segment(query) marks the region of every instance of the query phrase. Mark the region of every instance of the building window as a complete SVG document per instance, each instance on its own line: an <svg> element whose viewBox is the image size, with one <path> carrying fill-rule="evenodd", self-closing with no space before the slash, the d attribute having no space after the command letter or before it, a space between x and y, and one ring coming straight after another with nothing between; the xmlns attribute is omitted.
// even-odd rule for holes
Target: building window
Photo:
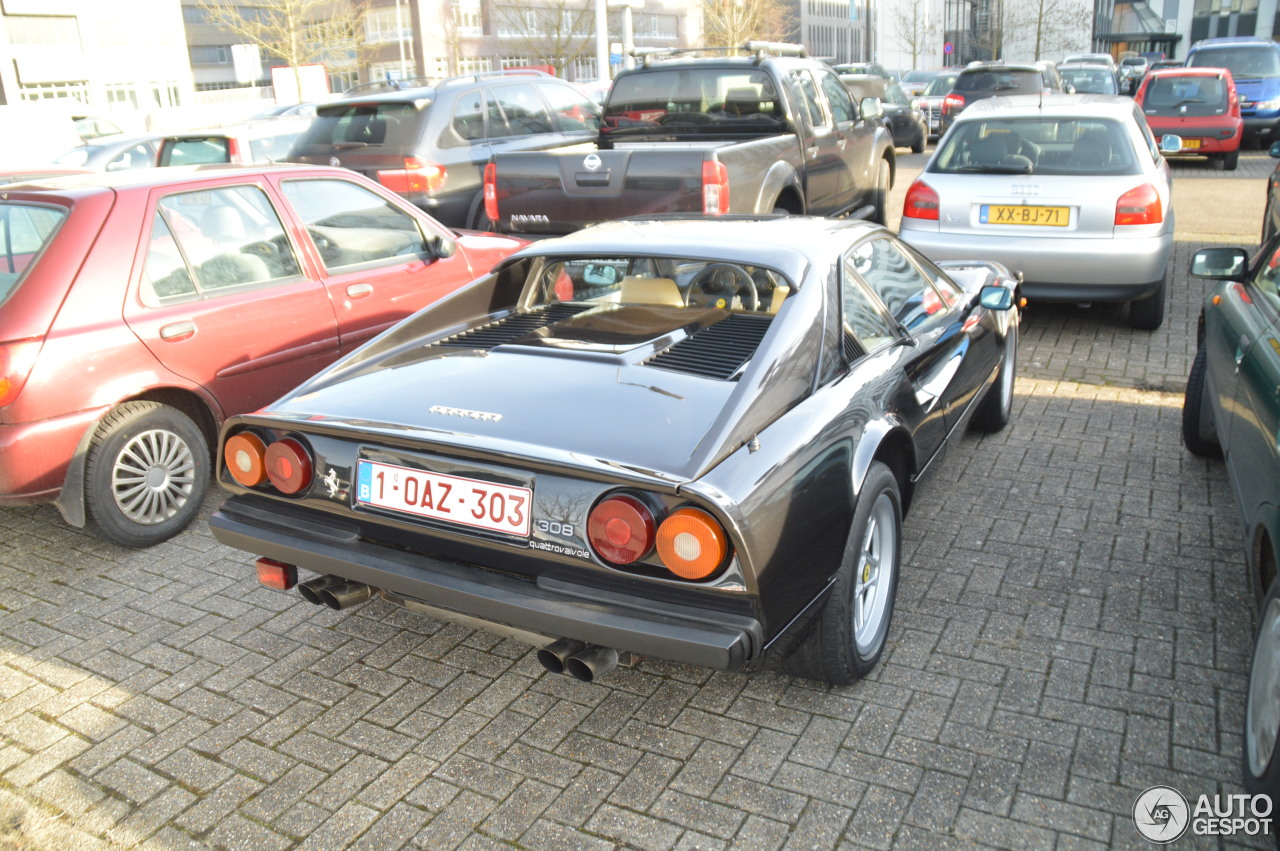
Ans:
<svg viewBox="0 0 1280 851"><path fill-rule="evenodd" d="M455 0L454 7L454 21L458 36L483 36L483 18L480 0Z"/></svg>
<svg viewBox="0 0 1280 851"><path fill-rule="evenodd" d="M34 84L21 84L20 89L21 99L28 101L53 100L59 99L74 98L85 104L90 103L88 85L87 81Z"/></svg>
<svg viewBox="0 0 1280 851"><path fill-rule="evenodd" d="M365 39L368 43L379 43L403 41L412 39L411 15L407 9L401 9L397 15L398 8L383 8L368 11L364 17Z"/></svg>
<svg viewBox="0 0 1280 851"><path fill-rule="evenodd" d="M189 48L190 52L190 59L193 65L229 64L233 61L230 51L230 46L194 45Z"/></svg>
<svg viewBox="0 0 1280 851"><path fill-rule="evenodd" d="M458 58L458 72L460 75L484 73L493 70L492 65L492 58Z"/></svg>
<svg viewBox="0 0 1280 851"><path fill-rule="evenodd" d="M634 33L636 37L662 38L674 39L678 37L678 17L674 15L656 14L638 14L633 17Z"/></svg>
<svg viewBox="0 0 1280 851"><path fill-rule="evenodd" d="M8 40L10 44L61 45L80 47L80 37L76 18L69 16L32 16L10 15L4 18L8 34Z"/></svg>

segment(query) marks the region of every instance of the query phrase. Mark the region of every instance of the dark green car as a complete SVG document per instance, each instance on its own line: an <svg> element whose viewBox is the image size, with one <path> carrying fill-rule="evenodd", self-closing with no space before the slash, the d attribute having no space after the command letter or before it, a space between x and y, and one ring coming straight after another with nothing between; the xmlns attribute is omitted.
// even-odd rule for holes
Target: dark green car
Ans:
<svg viewBox="0 0 1280 851"><path fill-rule="evenodd" d="M1243 248L1211 248L1198 251L1192 261L1193 276L1219 280L1206 299L1198 325L1198 346L1186 388L1182 424L1184 443L1192 453L1207 457L1223 456L1242 519L1249 577L1262 603L1257 617L1259 625L1250 676L1245 717L1243 766L1244 786L1252 793L1267 793L1275 801L1280 790L1280 761L1275 754L1280 721L1280 583L1277 579L1277 555L1280 544L1280 324L1280 240L1271 239L1251 262Z"/></svg>

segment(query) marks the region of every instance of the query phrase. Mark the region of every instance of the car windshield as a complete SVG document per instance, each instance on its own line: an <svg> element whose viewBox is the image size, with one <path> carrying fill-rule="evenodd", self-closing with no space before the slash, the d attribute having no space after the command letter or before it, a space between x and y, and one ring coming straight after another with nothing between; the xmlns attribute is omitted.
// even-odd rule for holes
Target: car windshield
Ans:
<svg viewBox="0 0 1280 851"><path fill-rule="evenodd" d="M1146 115L1164 117L1199 117L1220 116L1224 114L1227 106L1227 87L1224 79L1217 77L1171 76L1151 79L1141 104Z"/></svg>
<svg viewBox="0 0 1280 851"><path fill-rule="evenodd" d="M66 216L66 210L52 207L14 203L0 204L0 305L6 300L11 292L15 291L19 282L34 265Z"/></svg>
<svg viewBox="0 0 1280 851"><path fill-rule="evenodd" d="M1063 80L1073 86L1077 93L1087 93L1114 94L1118 93L1115 79L1106 68L1099 66L1086 68L1060 69Z"/></svg>
<svg viewBox="0 0 1280 851"><path fill-rule="evenodd" d="M602 132L612 136L666 134L677 128L686 131L695 126L703 134L752 135L778 132L785 119L785 109L770 75L763 71L742 67L693 69L687 68L660 70L621 76L615 80L608 99Z"/></svg>
<svg viewBox="0 0 1280 851"><path fill-rule="evenodd" d="M1188 67L1224 67L1231 71L1233 77L1237 80L1280 76L1280 53L1271 46L1260 45L1256 46L1233 45L1199 50L1192 53L1187 62Z"/></svg>
<svg viewBox="0 0 1280 851"><path fill-rule="evenodd" d="M999 95L1026 94L1040 93L1044 85L1039 71L1004 69L984 69L974 73L958 75L954 87L954 91L969 94Z"/></svg>
<svg viewBox="0 0 1280 851"><path fill-rule="evenodd" d="M425 115L426 109L419 110L415 103L403 102L369 103L331 105L320 109L306 132L296 144L297 151L343 149L388 148L402 150L412 149L417 143L421 130L418 114Z"/></svg>
<svg viewBox="0 0 1280 851"><path fill-rule="evenodd" d="M950 92L953 87L959 74L943 74L933 78L922 92L922 96L927 97L940 97Z"/></svg>
<svg viewBox="0 0 1280 851"><path fill-rule="evenodd" d="M1047 175L1112 175L1141 173L1128 133L1118 121L1088 117L1062 118L1028 117L962 121L956 124L939 149L927 171L939 173L1028 174Z"/></svg>
<svg viewBox="0 0 1280 851"><path fill-rule="evenodd" d="M925 70L913 70L906 73L902 78L902 82L911 83L922 83L931 80L937 72Z"/></svg>
<svg viewBox="0 0 1280 851"><path fill-rule="evenodd" d="M579 303L627 305L654 305L679 308L742 310L768 314L775 313L793 289L791 282L779 272L760 266L681 257L576 257L572 258L546 258L533 276L531 305L538 306L572 302Z"/></svg>

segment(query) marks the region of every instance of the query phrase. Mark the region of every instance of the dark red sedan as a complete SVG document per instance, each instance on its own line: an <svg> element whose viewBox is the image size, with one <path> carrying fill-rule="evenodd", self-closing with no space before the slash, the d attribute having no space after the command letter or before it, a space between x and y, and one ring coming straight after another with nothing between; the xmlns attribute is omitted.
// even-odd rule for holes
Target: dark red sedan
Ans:
<svg viewBox="0 0 1280 851"><path fill-rule="evenodd" d="M70 525L93 524L107 539L125 546L149 546L180 532L198 512L211 474L209 449L224 418L261 407L406 316L478 277L525 242L502 236L456 233L365 178L344 169L291 165L179 168L78 176L0 188L0 505L53 501Z"/></svg>

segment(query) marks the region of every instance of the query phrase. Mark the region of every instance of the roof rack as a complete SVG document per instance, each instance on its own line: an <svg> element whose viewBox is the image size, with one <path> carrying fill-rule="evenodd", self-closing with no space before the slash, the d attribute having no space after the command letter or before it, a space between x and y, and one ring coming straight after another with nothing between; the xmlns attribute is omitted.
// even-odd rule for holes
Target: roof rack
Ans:
<svg viewBox="0 0 1280 851"><path fill-rule="evenodd" d="M427 77L409 77L395 80L390 79L371 81L350 87L343 92L343 96L369 92L397 91L409 88L428 86L432 84L432 79Z"/></svg>
<svg viewBox="0 0 1280 851"><path fill-rule="evenodd" d="M542 70L530 68L514 68L492 71L479 72L463 75L459 75L443 79L436 84L437 88L449 85L455 85L463 83L477 82L482 79L507 76L530 76L547 78L555 76Z"/></svg>
<svg viewBox="0 0 1280 851"><path fill-rule="evenodd" d="M759 61L769 56L788 56L809 57L808 51L803 45L783 42L750 41L738 46L675 48L636 47L631 49L630 55L641 59L646 68L656 59L674 58L696 54L734 54L743 53L754 54L754 58Z"/></svg>

